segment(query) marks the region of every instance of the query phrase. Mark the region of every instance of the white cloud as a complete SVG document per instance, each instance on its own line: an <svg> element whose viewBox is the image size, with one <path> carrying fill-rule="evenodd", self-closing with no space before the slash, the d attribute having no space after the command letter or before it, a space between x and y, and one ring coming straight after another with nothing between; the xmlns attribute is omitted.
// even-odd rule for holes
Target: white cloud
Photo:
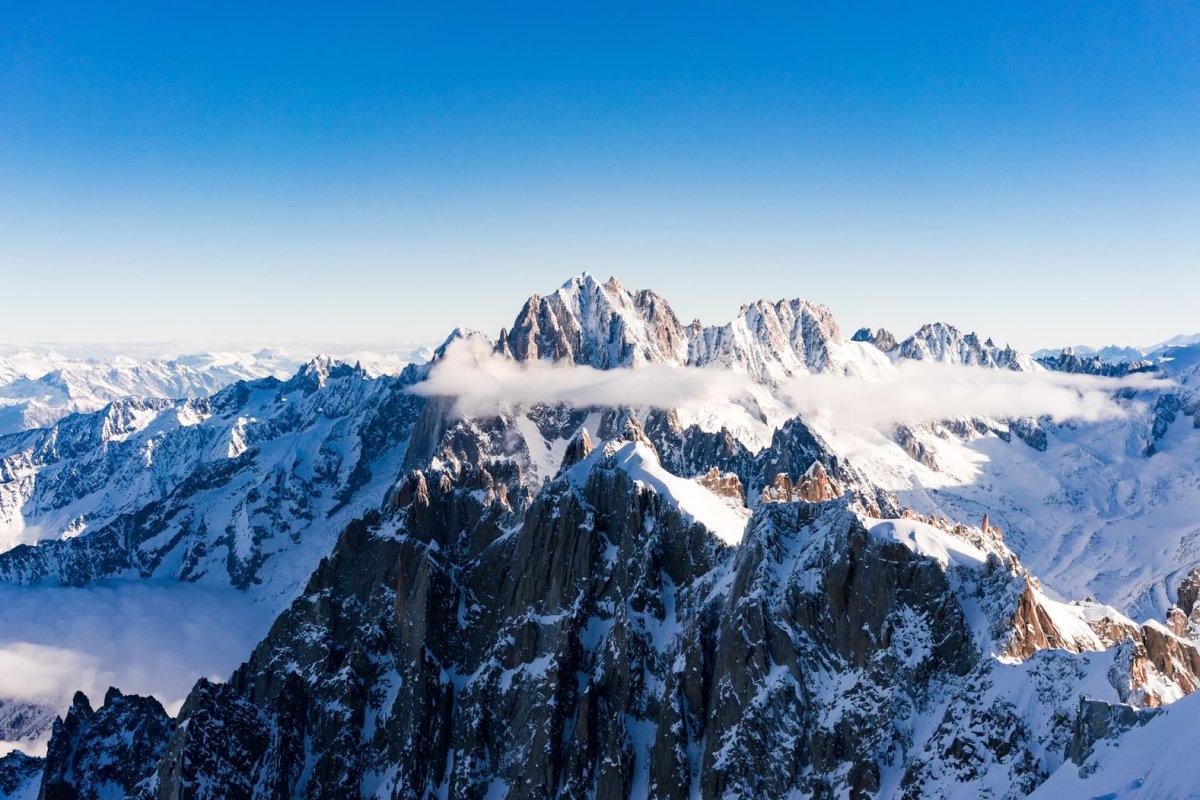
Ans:
<svg viewBox="0 0 1200 800"><path fill-rule="evenodd" d="M73 650L27 642L10 642L0 645L0 698L28 701L34 703L53 703L70 696L77 689L92 689L96 686L97 668L95 659Z"/></svg>
<svg viewBox="0 0 1200 800"><path fill-rule="evenodd" d="M1025 372L919 361L901 361L887 381L873 381L820 374L795 376L780 388L781 395L799 414L824 416L835 423L886 429L899 424L953 418L976 417L1010 418L1047 416L1056 421L1074 420L1091 422L1128 416L1130 407L1116 401L1115 393L1121 389L1143 389L1166 386L1167 382L1145 375L1109 378L1049 371Z"/></svg>
<svg viewBox="0 0 1200 800"><path fill-rule="evenodd" d="M599 370L591 367L538 361L522 364L494 355L484 343L473 339L459 339L448 347L444 357L432 370L428 379L412 388L413 392L421 395L454 397L456 412L470 416L484 415L515 406L527 406L542 402L575 406L643 406L670 408L712 402L723 402L742 393L746 385L743 377L721 369L690 369L661 364L651 364L635 369Z"/></svg>
<svg viewBox="0 0 1200 800"><path fill-rule="evenodd" d="M258 603L236 589L171 581L113 580L84 587L35 586L0 586L0 700L13 700L48 706L63 714L75 690L85 691L94 706L99 706L109 685L128 693L155 696L170 710L176 710L198 677L226 679L266 631L273 615L269 603ZM36 740L15 743L27 752L37 752L45 742Z"/></svg>
<svg viewBox="0 0 1200 800"><path fill-rule="evenodd" d="M824 417L834 424L889 428L898 424L959 417L1025 417L1048 416L1057 421L1071 420L1094 421L1123 417L1130 412L1127 404L1118 403L1113 393L1124 388L1144 389L1167 384L1148 375L1108 378L1048 371L1022 372L928 362L906 361L895 366L884 380L821 374L800 374L773 390L792 413ZM454 341L426 381L412 388L419 395L453 397L456 412L474 417L545 401L578 407L619 405L676 408L727 405L749 396L752 384L747 376L724 369L648 365L638 368L599 370L585 366L543 362L519 363L494 355L484 343L470 340Z"/></svg>

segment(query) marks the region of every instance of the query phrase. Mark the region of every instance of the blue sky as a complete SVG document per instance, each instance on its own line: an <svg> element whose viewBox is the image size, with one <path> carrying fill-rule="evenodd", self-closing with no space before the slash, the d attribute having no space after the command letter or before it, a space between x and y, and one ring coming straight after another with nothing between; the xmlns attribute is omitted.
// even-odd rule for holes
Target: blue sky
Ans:
<svg viewBox="0 0 1200 800"><path fill-rule="evenodd" d="M535 3L423 7L295 4L21 4L0 2L0 341L388 341L438 338L458 324L493 330L510 321L526 294L549 290L583 269L663 292L685 320L721 321L755 297L804 296L830 305L845 328L882 324L902 333L939 318L1027 348L1070 342L1151 342L1200 325L1200 7L1193 3L862 5L599 5L570 9Z"/></svg>

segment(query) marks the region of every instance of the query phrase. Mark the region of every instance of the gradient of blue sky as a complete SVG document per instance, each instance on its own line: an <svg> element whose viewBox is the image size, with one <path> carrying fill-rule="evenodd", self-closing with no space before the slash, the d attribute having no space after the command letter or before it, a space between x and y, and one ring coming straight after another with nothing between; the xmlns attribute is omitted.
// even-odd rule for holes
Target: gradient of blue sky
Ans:
<svg viewBox="0 0 1200 800"><path fill-rule="evenodd" d="M1148 342L1200 329L1200 8L1196 3L756 5L499 4L444 7L292 4L18 3L0 2L0 341L66 340L313 341L435 339L459 323L492 331L510 321L527 293L546 291L582 269L664 292L684 319L724 320L754 297L804 296L831 305L844 327L885 325L903 333L938 317L1027 348L1066 342Z"/></svg>

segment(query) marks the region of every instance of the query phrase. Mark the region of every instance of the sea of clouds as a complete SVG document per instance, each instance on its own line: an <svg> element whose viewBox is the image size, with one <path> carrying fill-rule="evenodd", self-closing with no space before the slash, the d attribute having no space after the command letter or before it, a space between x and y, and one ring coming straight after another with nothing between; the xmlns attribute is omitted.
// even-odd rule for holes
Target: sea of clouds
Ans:
<svg viewBox="0 0 1200 800"><path fill-rule="evenodd" d="M1026 372L919 361L900 361L882 376L867 377L801 373L769 390L795 414L825 418L835 425L886 428L908 423L962 417L1048 417L1057 422L1070 420L1091 422L1128 416L1132 404L1118 400L1119 391L1158 388L1168 385L1163 379L1144 374L1110 378L1042 370ZM411 389L418 394L453 398L455 412L471 417L539 403L559 403L577 407L612 406L675 408L735 403L750 396L756 387L747 375L719 367L690 368L663 364L608 370L549 362L518 363L493 353L483 342L467 339L453 341L426 380Z"/></svg>

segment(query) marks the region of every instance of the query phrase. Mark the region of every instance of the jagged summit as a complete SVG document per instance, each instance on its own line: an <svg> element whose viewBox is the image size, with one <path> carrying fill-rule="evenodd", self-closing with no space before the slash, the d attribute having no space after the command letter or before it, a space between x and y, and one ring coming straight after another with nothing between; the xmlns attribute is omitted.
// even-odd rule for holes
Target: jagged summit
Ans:
<svg viewBox="0 0 1200 800"><path fill-rule="evenodd" d="M614 277L602 284L586 272L569 280L549 296L533 295L524 305L510 329L501 330L497 350L518 360L543 360L566 361L602 369L652 363L686 364L687 346L682 326L665 300L650 290L628 291Z"/></svg>
<svg viewBox="0 0 1200 800"><path fill-rule="evenodd" d="M885 328L880 328L874 331L867 327L862 327L852 335L851 341L869 343L886 353L890 353L897 348L898 344L893 334Z"/></svg>
<svg viewBox="0 0 1200 800"><path fill-rule="evenodd" d="M1118 377L1139 372L1148 372L1155 369L1155 363L1148 359L1139 359L1131 361L1107 361L1098 354L1080 354L1072 347L1065 347L1059 354L1038 357L1037 362L1048 369L1064 372L1112 377Z"/></svg>
<svg viewBox="0 0 1200 800"><path fill-rule="evenodd" d="M496 350L518 360L565 361L603 369L659 363L687 366L721 366L743 372L763 381L776 382L798 372L869 373L879 368L880 361L853 343L846 342L829 308L803 299L771 301L761 300L743 305L734 321L705 327L698 320L684 327L666 300L651 290L631 291L613 276L602 284L587 272L572 278L551 294L530 296L510 328L501 331Z"/></svg>
<svg viewBox="0 0 1200 800"><path fill-rule="evenodd" d="M952 325L940 322L925 324L909 338L900 343L896 351L899 357L916 360L927 360L945 363L1000 368L1018 371L1034 371L1042 369L1031 357L1008 346L1002 348L996 345L991 338L981 341L976 333L964 333Z"/></svg>

